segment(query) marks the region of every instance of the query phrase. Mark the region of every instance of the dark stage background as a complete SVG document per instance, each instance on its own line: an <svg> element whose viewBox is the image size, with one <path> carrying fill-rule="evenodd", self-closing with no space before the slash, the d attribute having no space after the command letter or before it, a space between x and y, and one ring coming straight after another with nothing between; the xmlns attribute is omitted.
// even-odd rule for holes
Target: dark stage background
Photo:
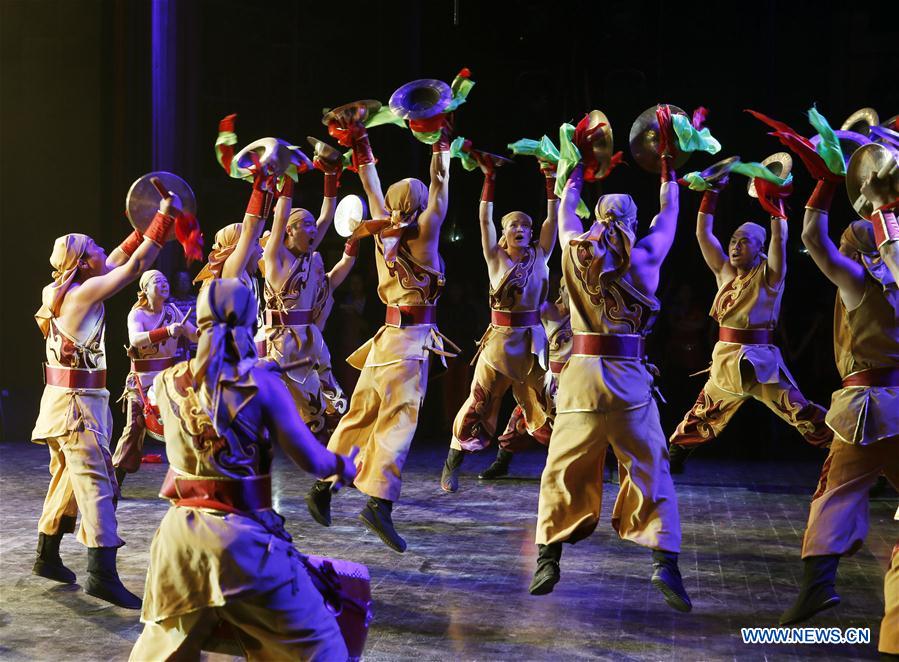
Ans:
<svg viewBox="0 0 899 662"><path fill-rule="evenodd" d="M670 102L689 111L701 104L710 108L709 127L724 146L721 156L695 155L686 169L699 169L728 154L758 161L781 148L762 125L741 111L751 106L812 134L802 114L814 102L836 127L855 109L871 105L885 118L899 112L897 11L893 2L844 3L766 1L713 5L640 1L550 3L453 1L344 3L144 0L4 0L0 5L0 107L2 311L0 367L3 437L26 441L39 405L43 341L32 317L51 272L48 259L54 237L73 231L89 233L110 251L130 230L121 210L130 182L151 169L175 170L194 186L209 249L216 229L242 217L248 185L226 177L213 158L218 118L237 111L240 144L271 134L304 145L306 134L327 138L320 110L363 97L386 101L397 86L418 77L450 78L465 65L478 83L457 115L457 132L496 152L520 137L558 136L558 126L596 107L607 113L628 162L627 135L635 116L655 102ZM669 433L700 389L703 378L686 376L706 366L714 335L707 312L716 288L695 244L694 225L700 195L682 190L679 236L662 274L663 310L649 352L662 371L661 386L670 403L661 410ZM476 207L482 178L454 164L444 248L449 284L440 306L441 330L467 350L452 373L431 383L420 432L444 444L452 415L468 389L466 364L487 320L487 279L479 244ZM780 333L787 359L807 396L826 405L837 382L830 345L833 289L798 249L802 207L813 183L799 165L795 174L789 269ZM339 376L349 392L355 375L341 361L381 323L370 246L366 246L352 278L342 288L326 334ZM743 409L713 452L734 457L805 457L818 455L758 404ZM386 126L370 131L384 186L406 175L426 178L429 150L398 127ZM496 217L515 207L540 217L544 208L541 178L533 160L523 159L499 174ZM108 303L107 345L112 401L118 396L127 370L125 321L136 285ZM617 169L605 184L605 192L626 191L636 197L643 229L657 210L658 181L632 164ZM765 218L739 179L721 199L718 229L723 238L743 220ZM322 176L314 174L302 178L294 204L319 209ZM832 215L836 232L853 217L846 196L839 196ZM328 266L339 257L343 241L332 232L321 248ZM171 278L183 265L172 247L159 262ZM355 175L346 172L340 194L362 192ZM153 80L163 95L153 105Z"/></svg>

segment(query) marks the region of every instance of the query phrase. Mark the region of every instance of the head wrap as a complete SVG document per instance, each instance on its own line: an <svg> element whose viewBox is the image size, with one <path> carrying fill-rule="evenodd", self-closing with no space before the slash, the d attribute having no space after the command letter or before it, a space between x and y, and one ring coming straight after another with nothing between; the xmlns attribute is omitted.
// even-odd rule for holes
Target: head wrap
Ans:
<svg viewBox="0 0 899 662"><path fill-rule="evenodd" d="M291 226L296 224L305 222L307 218L315 222L315 217L308 210L301 208L294 208L289 215L287 222L287 226Z"/></svg>
<svg viewBox="0 0 899 662"><path fill-rule="evenodd" d="M257 393L258 387L253 378L252 369L256 364L257 356L253 338L253 328L257 312L257 304L253 293L237 279L215 279L199 293L197 304L197 317L199 336L197 353L191 364L200 403L219 435L224 434L240 411Z"/></svg>
<svg viewBox="0 0 899 662"><path fill-rule="evenodd" d="M233 223L225 226L216 232L213 245L208 257L208 262L193 281L199 283L216 278L220 278L223 270L225 260L233 253L240 237L243 223Z"/></svg>
<svg viewBox="0 0 899 662"><path fill-rule="evenodd" d="M385 259L389 264L395 261L400 241L405 230L417 222L418 216L426 207L428 203L428 189L420 180L413 178L406 178L395 183L388 188L385 197L385 206L390 215L389 223L377 220L363 224L364 231L358 235L371 234L379 236L383 246Z"/></svg>
<svg viewBox="0 0 899 662"><path fill-rule="evenodd" d="M532 228L531 244L535 244L535 239L533 231L533 219L527 214L520 211L513 211L508 213L501 218L501 227L505 230L506 226L514 220L520 220L526 222L528 226ZM503 249L507 248L505 237L501 236L498 243Z"/></svg>
<svg viewBox="0 0 899 662"><path fill-rule="evenodd" d="M42 290L42 305L35 315L35 319L45 338L49 335L50 319L58 315L60 306L65 295L75 280L78 270L79 261L83 256L91 239L86 235L78 233L71 233L56 239L49 261L54 270L52 275L53 281Z"/></svg>
<svg viewBox="0 0 899 662"><path fill-rule="evenodd" d="M637 221L636 214L637 208L631 196L624 194L610 194L600 197L596 207L596 220L588 231L571 242L575 244L587 241L596 242L593 259L587 271L589 282L610 281L617 279L629 269Z"/></svg>
<svg viewBox="0 0 899 662"><path fill-rule="evenodd" d="M895 279L883 261L875 241L872 222L864 220L857 220L849 224L842 234L840 240L841 245L846 244L858 252L862 263L869 275L884 288L894 283Z"/></svg>
<svg viewBox="0 0 899 662"><path fill-rule="evenodd" d="M168 282L164 274L160 271L152 269L143 273L139 281L139 288L137 300L132 309L143 308L149 307L148 291L150 283L155 279L160 277Z"/></svg>

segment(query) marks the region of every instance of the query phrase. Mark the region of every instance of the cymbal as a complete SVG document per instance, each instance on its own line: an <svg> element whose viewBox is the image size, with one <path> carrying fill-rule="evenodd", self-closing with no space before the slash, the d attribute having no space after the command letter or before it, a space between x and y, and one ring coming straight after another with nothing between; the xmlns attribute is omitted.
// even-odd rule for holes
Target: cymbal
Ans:
<svg viewBox="0 0 899 662"><path fill-rule="evenodd" d="M482 150L473 150L473 152L478 154L491 160L495 167L499 167L513 162L513 160L509 158Z"/></svg>
<svg viewBox="0 0 899 662"><path fill-rule="evenodd" d="M895 151L899 151L899 132L885 126L872 126L870 129L870 134L871 138L881 144L882 144Z"/></svg>
<svg viewBox="0 0 899 662"><path fill-rule="evenodd" d="M786 178L791 172L793 163L791 154L785 152L779 152L771 155L760 163L767 168L776 176L782 179ZM754 198L758 198L754 180L750 178L747 188L749 196Z"/></svg>
<svg viewBox="0 0 899 662"><path fill-rule="evenodd" d="M322 120L323 125L328 126L332 121L336 121L338 124L342 125L350 121L358 121L363 123L380 110L382 105L379 101L370 99L359 100L331 109L325 109Z"/></svg>
<svg viewBox="0 0 899 662"><path fill-rule="evenodd" d="M341 199L336 208L334 219L334 227L338 234L343 237L350 237L359 226L366 215L366 206L364 200L360 197L356 195L347 195Z"/></svg>
<svg viewBox="0 0 899 662"><path fill-rule="evenodd" d="M880 124L879 116L876 110L870 107L864 107L851 114L843 123L840 129L851 131L867 136L869 132L870 127L875 126Z"/></svg>
<svg viewBox="0 0 899 662"><path fill-rule="evenodd" d="M661 158L658 153L659 139L659 129L656 111L658 105L654 105L642 112L633 123L629 135L629 142L632 155L640 167L649 172L656 173L661 172ZM671 146L673 159L672 164L676 170L686 163L691 154L682 152L677 147L675 138ZM685 111L674 105L668 104L672 114L686 115Z"/></svg>
<svg viewBox="0 0 899 662"><path fill-rule="evenodd" d="M390 96L389 105L392 112L399 117L410 120L426 119L443 113L451 103L453 95L450 86L442 81L434 79L417 79L401 86Z"/></svg>
<svg viewBox="0 0 899 662"><path fill-rule="evenodd" d="M740 162L740 156L732 156L716 162L699 173L706 182L713 183L728 175L732 168Z"/></svg>
<svg viewBox="0 0 899 662"><path fill-rule="evenodd" d="M291 165L295 165L299 168L304 165L308 169L312 169L312 163L306 155L299 149L293 149L283 140L269 137L255 141L242 149L234 158L238 167L249 174L249 169L255 166L251 153L255 153L265 174L272 175L283 175Z"/></svg>
<svg viewBox="0 0 899 662"><path fill-rule="evenodd" d="M126 196L125 207L126 215L132 226L143 234L148 228L159 208L161 197L151 179L158 178L166 189L178 195L181 201L182 211L195 216L197 209L196 199L193 191L186 181L176 174L165 171L154 171L146 174L137 179L131 186ZM176 237L173 225L165 237L166 241L173 241Z"/></svg>
<svg viewBox="0 0 899 662"><path fill-rule="evenodd" d="M593 153L596 160L599 165L599 170L595 173L597 177L601 178L608 174L611 167L611 160L614 153L613 133L611 125L606 115L602 111L594 110L588 114L588 132L599 126L600 128L593 133L590 140Z"/></svg>
<svg viewBox="0 0 899 662"><path fill-rule="evenodd" d="M867 135L851 130L835 130L834 132L838 139L845 163L848 163L853 153L860 147L871 142ZM816 149L821 140L820 134L817 134L810 139L812 144Z"/></svg>
<svg viewBox="0 0 899 662"><path fill-rule="evenodd" d="M870 201L861 192L861 186L872 172L877 172L879 177L888 177L892 183L892 190L899 193L899 164L894 153L886 147L877 143L871 143L858 149L853 155L847 168L846 185L850 202L857 213L864 218L870 219L874 209L891 201L887 200Z"/></svg>
<svg viewBox="0 0 899 662"><path fill-rule="evenodd" d="M314 156L325 162L332 163L337 163L341 161L343 157L340 151L327 143L312 136L307 136L307 141L314 149Z"/></svg>

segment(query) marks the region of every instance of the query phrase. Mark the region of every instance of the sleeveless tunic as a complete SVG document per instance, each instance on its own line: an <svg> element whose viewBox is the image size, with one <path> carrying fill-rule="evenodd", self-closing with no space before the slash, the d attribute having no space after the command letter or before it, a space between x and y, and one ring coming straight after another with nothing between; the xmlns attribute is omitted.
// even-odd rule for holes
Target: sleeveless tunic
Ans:
<svg viewBox="0 0 899 662"><path fill-rule="evenodd" d="M154 359L167 358L176 356L178 349L178 338L166 338L164 341L141 348L129 346L127 353L130 359ZM130 393L139 399L137 379L142 386L145 393L149 393L156 375L161 371L147 371L149 372L130 371L126 381L125 390L120 399L125 399ZM167 302L160 313L158 319L149 330L179 322L184 316L175 305Z"/></svg>

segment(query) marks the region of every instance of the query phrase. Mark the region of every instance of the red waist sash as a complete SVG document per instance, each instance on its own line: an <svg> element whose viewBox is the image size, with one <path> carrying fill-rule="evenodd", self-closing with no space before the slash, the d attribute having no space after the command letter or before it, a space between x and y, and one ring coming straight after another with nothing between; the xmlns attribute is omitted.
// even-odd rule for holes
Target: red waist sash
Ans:
<svg viewBox="0 0 899 662"><path fill-rule="evenodd" d="M133 359L131 362L131 370L134 372L159 372L176 364L176 357L170 357L143 359Z"/></svg>
<svg viewBox="0 0 899 662"><path fill-rule="evenodd" d="M899 387L899 368L874 368L872 369L862 370L849 375L842 380L842 387L858 386L879 387Z"/></svg>
<svg viewBox="0 0 899 662"><path fill-rule="evenodd" d="M727 327L719 327L719 341L740 344L774 344L773 330L767 329L739 329Z"/></svg>
<svg viewBox="0 0 899 662"><path fill-rule="evenodd" d="M507 311L491 310L491 324L504 327L525 327L537 325L541 324L539 311L535 310L521 311Z"/></svg>
<svg viewBox="0 0 899 662"><path fill-rule="evenodd" d="M387 305L385 324L398 327L404 327L417 325L436 324L436 305Z"/></svg>
<svg viewBox="0 0 899 662"><path fill-rule="evenodd" d="M611 356L643 359L645 355L645 343L643 337L634 335L626 335L610 334L606 335L588 334L573 334L572 354L599 356Z"/></svg>
<svg viewBox="0 0 899 662"><path fill-rule="evenodd" d="M159 494L163 498L173 500L176 505L189 507L210 509L236 513L267 509L272 508L271 493L271 475L265 475L242 479L210 478L202 478L179 476L171 467L166 476Z"/></svg>
<svg viewBox="0 0 899 662"><path fill-rule="evenodd" d="M565 366L566 362L554 361L549 362L550 371L555 374L559 374L564 366Z"/></svg>
<svg viewBox="0 0 899 662"><path fill-rule="evenodd" d="M265 324L269 326L292 326L307 325L313 323L313 311L310 309L300 309L283 312L275 310L265 309Z"/></svg>
<svg viewBox="0 0 899 662"><path fill-rule="evenodd" d="M106 388L106 369L96 370L60 367L44 364L44 378L45 384L64 388L97 389Z"/></svg>

